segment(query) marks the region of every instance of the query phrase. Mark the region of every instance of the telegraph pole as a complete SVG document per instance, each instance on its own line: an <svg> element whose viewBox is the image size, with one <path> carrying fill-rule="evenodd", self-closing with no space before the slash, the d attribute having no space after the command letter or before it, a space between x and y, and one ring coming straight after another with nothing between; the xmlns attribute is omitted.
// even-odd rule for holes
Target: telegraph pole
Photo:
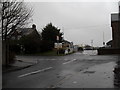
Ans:
<svg viewBox="0 0 120 90"><path fill-rule="evenodd" d="M91 41L92 51L93 49L93 40L91 40Z"/></svg>
<svg viewBox="0 0 120 90"><path fill-rule="evenodd" d="M63 41L64 39L64 27L62 27L63 33Z"/></svg>

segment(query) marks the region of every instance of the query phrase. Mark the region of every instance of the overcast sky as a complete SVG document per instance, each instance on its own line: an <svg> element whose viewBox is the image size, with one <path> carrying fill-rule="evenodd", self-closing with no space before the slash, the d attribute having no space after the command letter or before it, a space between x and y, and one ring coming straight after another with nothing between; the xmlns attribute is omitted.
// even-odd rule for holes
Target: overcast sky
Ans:
<svg viewBox="0 0 120 90"><path fill-rule="evenodd" d="M91 45L91 40L93 40L94 47L95 46L102 46L103 38L103 31L104 33L104 38L105 42L106 42L112 39L111 26L111 13L115 13L118 12L118 3L116 2L30 2L32 3L28 3L34 8L33 21L33 23L36 24L37 28L37 30L41 31L42 28L47 24L51 22L56 26L60 28L63 33L64 31L64 37L66 40L73 41L74 44L87 44Z"/></svg>

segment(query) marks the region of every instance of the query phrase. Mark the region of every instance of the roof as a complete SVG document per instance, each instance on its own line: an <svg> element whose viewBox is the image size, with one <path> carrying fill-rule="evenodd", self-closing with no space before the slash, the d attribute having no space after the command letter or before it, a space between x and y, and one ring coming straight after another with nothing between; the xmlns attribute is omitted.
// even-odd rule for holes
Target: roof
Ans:
<svg viewBox="0 0 120 90"><path fill-rule="evenodd" d="M116 21L120 21L120 14L118 13L114 14L111 14L111 20L112 22Z"/></svg>
<svg viewBox="0 0 120 90"><path fill-rule="evenodd" d="M68 40L63 40L64 43L67 43L72 44L74 42L66 41Z"/></svg>
<svg viewBox="0 0 120 90"><path fill-rule="evenodd" d="M19 28L17 31L23 35L28 35L34 31L34 29L32 28Z"/></svg>
<svg viewBox="0 0 120 90"><path fill-rule="evenodd" d="M111 40L106 43L108 45L112 45L113 41L114 40Z"/></svg>
<svg viewBox="0 0 120 90"><path fill-rule="evenodd" d="M119 13L111 14L111 20L112 22L119 21L120 21L120 1L118 2L119 8Z"/></svg>

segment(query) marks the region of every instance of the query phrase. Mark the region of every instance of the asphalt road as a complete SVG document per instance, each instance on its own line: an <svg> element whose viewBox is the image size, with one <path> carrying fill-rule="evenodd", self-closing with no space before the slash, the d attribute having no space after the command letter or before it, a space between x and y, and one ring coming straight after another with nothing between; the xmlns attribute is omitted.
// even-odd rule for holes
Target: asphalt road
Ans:
<svg viewBox="0 0 120 90"><path fill-rule="evenodd" d="M28 68L12 72L6 73L3 74L3 88L114 88L115 86L115 79L114 75L113 70L115 66L117 61L119 60L119 56L117 55L96 55L96 51L85 51L84 53L78 52L70 55L62 56L18 56L17 59L23 59L27 61L35 61L38 63Z"/></svg>

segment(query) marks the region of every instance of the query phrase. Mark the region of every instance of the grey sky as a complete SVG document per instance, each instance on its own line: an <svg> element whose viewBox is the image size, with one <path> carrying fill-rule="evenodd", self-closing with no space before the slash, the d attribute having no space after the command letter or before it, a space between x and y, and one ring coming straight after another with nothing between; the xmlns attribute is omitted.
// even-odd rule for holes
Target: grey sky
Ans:
<svg viewBox="0 0 120 90"><path fill-rule="evenodd" d="M103 31L104 33L105 41L108 41L112 39L111 30L111 15L110 17L111 12L115 13L118 12L118 3L116 2L32 2L30 3L34 9L33 22L33 23L37 25L37 30L41 31L41 27L42 28L47 24L50 22L54 23L52 24L62 29L61 31L64 30L65 36L64 36L66 40L73 41L74 44L91 44L91 40L94 40L94 46L102 46L103 38Z"/></svg>

